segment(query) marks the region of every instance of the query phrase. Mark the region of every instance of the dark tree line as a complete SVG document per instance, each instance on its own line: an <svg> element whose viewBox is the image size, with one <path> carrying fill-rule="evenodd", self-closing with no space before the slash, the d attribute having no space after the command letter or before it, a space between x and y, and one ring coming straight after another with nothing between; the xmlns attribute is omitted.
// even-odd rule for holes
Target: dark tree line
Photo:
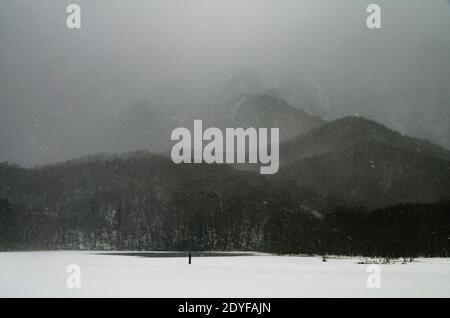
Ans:
<svg viewBox="0 0 450 318"><path fill-rule="evenodd" d="M20 238L17 235L18 229L17 214L14 210L10 202L6 199L0 198L0 250L6 250L15 248Z"/></svg>
<svg viewBox="0 0 450 318"><path fill-rule="evenodd" d="M450 256L450 202L430 204L417 204L401 205L370 211L361 208L337 209L321 216L280 205L274 200L252 201L248 196L234 197L225 201L213 193L192 193L187 191L176 197L177 207L162 210L144 199L131 202L118 198L115 204L109 204L93 199L87 203L87 209L71 215L54 213L49 211L16 207L5 199L0 199L0 247L2 251L16 250L65 249L132 250L250 250L283 254L287 253L349 255L358 255L380 257L400 257L437 256L446 257Z"/></svg>
<svg viewBox="0 0 450 318"><path fill-rule="evenodd" d="M0 165L0 250L38 250L61 249L110 250L249 250L284 254L288 253L354 255L386 257L450 256L450 204L448 200L440 203L398 205L375 210L364 208L350 208L335 199L306 190L289 181L269 179L254 173L239 171L224 165L175 166L164 157L143 155L125 159L96 160L87 162L74 162L48 167L29 169L8 165Z"/></svg>

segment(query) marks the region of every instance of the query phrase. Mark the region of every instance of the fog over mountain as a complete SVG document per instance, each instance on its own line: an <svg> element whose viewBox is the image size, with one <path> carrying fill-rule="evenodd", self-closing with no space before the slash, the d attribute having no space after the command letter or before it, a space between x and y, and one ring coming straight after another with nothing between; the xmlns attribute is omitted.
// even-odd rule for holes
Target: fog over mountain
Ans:
<svg viewBox="0 0 450 318"><path fill-rule="evenodd" d="M188 0L95 0L59 1L3 0L0 5L0 161L8 161L28 166L50 163L102 152L121 152L145 149L155 152L164 151L172 128L182 125L191 125L194 118L202 118L219 126L221 117L232 116L231 110L240 96L272 95L292 106L329 121L355 114L377 121L401 133L430 140L450 149L450 5L446 0L423 1L419 0L377 1L382 10L382 27L379 31L366 29L366 6L373 1L297 0ZM66 5L77 2L82 9L82 29L70 31L66 26Z"/></svg>

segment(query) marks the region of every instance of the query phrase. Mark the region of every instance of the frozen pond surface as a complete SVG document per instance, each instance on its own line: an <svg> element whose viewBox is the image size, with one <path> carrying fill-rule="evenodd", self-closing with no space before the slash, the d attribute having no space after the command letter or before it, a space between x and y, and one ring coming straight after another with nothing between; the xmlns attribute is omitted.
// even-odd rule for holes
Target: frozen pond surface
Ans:
<svg viewBox="0 0 450 318"><path fill-rule="evenodd" d="M360 258L332 258L324 263L320 257L277 256L240 253L233 254L227 253L225 257L221 257L216 253L210 257L193 253L192 265L188 265L183 253L159 252L148 254L137 252L131 255L123 252L87 252L58 251L54 252L14 252L0 253L0 297L450 297L450 259L419 259L415 262L406 264L381 265L381 289L368 289L365 282L370 274L366 272L367 265L357 264ZM81 289L68 289L66 282L68 277L67 268L71 264L79 264L81 271Z"/></svg>

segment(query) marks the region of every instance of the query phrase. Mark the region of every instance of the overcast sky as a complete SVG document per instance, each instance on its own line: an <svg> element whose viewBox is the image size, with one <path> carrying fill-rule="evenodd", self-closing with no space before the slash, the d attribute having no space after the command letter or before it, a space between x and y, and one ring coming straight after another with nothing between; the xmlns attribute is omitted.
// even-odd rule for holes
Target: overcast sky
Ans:
<svg viewBox="0 0 450 318"><path fill-rule="evenodd" d="M447 0L419 0L375 1L382 7L382 30L366 29L366 6L373 1L343 0L100 0L93 1L29 0L2 0L0 4L0 159L25 165L43 164L94 153L99 150L89 142L97 124L126 109L135 100L146 99L156 108L182 110L215 94L232 75L243 69L252 71L269 88L285 88L287 100L300 108L306 94L313 97L318 112L328 119L357 113L378 120L401 132L428 138L450 148L450 6ZM65 8L70 3L80 4L82 11L82 29L67 30Z"/></svg>

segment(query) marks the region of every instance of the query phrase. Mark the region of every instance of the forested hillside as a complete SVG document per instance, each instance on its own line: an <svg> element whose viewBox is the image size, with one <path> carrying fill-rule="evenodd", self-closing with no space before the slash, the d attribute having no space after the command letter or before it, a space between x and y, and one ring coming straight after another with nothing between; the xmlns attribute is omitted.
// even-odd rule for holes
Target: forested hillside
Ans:
<svg viewBox="0 0 450 318"><path fill-rule="evenodd" d="M362 207L347 208L343 201L300 187L293 179L271 178L251 172L239 171L225 165L174 165L168 158L142 153L137 153L124 157L97 157L50 166L30 169L4 164L0 165L0 232L1 250L72 249L128 250L248 250L281 253L298 253L384 256L446 256L450 250L450 202L399 205L371 211Z"/></svg>

